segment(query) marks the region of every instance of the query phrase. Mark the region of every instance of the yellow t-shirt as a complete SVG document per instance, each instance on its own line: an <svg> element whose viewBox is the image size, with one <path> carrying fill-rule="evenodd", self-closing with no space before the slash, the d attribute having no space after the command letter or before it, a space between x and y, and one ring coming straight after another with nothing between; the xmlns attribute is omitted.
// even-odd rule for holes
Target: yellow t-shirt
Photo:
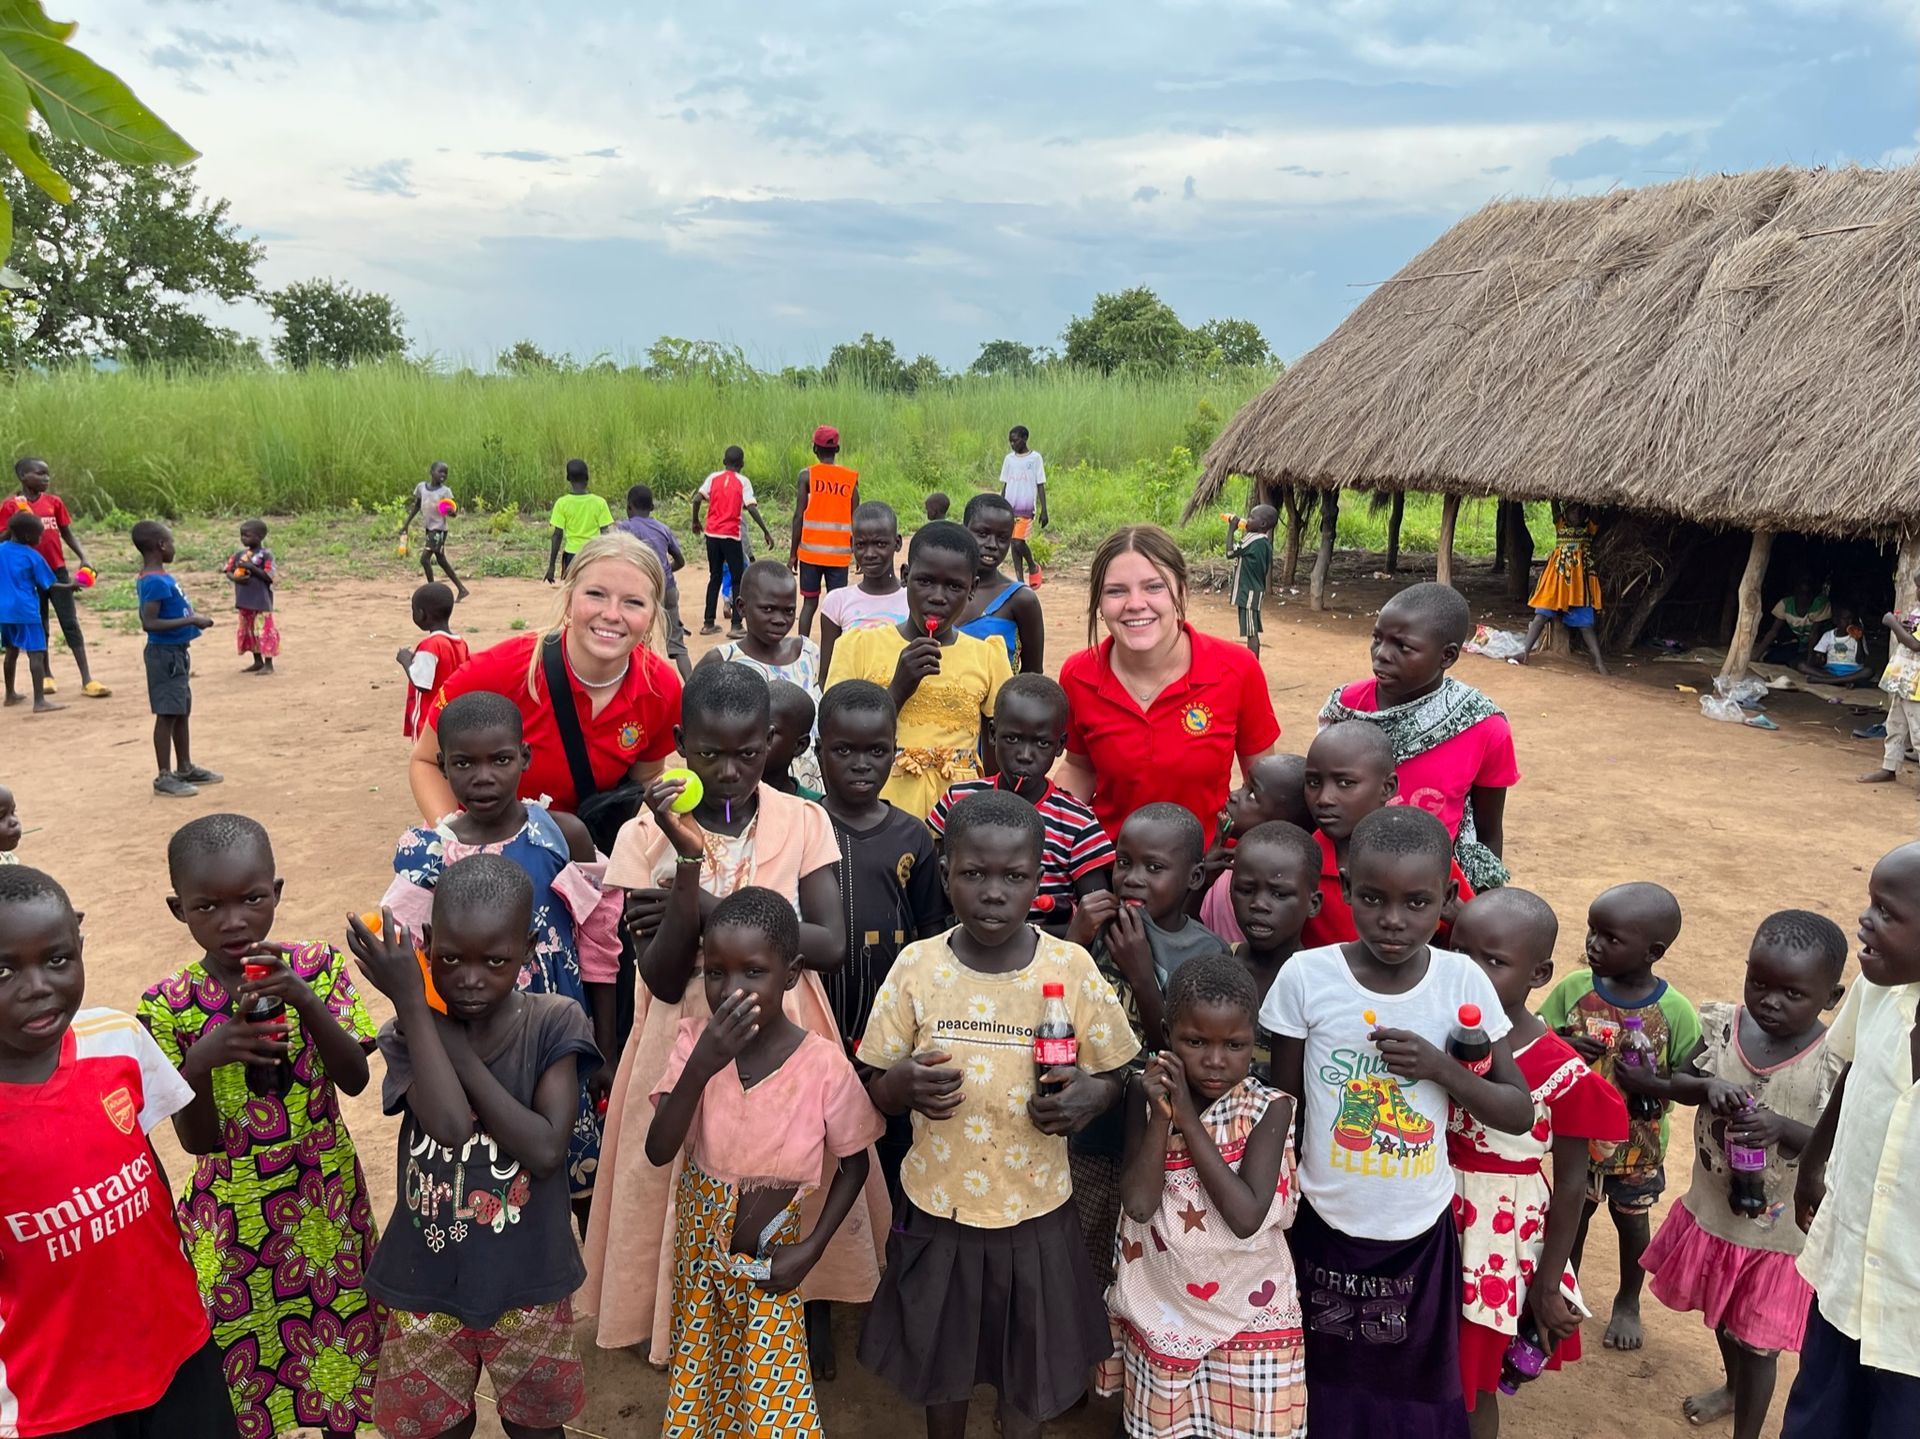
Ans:
<svg viewBox="0 0 1920 1439"><path fill-rule="evenodd" d="M948 935L913 943L902 950L879 991L857 1053L862 1064L882 1069L916 1052L937 1048L964 1074L961 1107L944 1121L912 1114L913 1145L901 1172L905 1193L920 1210L978 1228L1004 1228L1052 1211L1071 1197L1067 1139L1043 1134L1029 1120L1026 1106L1035 1089L1033 1037L1044 1008L1043 982L1062 982L1079 1047L1079 1067L1093 1073L1117 1069L1135 1057L1141 1049L1115 994L1084 949L1040 931L1033 961L1017 973L987 974L965 967L951 949Z"/></svg>
<svg viewBox="0 0 1920 1439"><path fill-rule="evenodd" d="M600 495L567 493L555 501L550 517L550 524L563 532L562 551L570 555L577 553L583 545L614 523L607 501Z"/></svg>
<svg viewBox="0 0 1920 1439"><path fill-rule="evenodd" d="M943 651L940 671L923 680L898 715L898 754L883 796L900 809L924 820L952 784L979 777L979 736L983 719L992 717L1000 688L1012 675L1005 645L958 633ZM824 689L844 679L864 679L889 687L907 641L894 624L845 632L836 643Z"/></svg>

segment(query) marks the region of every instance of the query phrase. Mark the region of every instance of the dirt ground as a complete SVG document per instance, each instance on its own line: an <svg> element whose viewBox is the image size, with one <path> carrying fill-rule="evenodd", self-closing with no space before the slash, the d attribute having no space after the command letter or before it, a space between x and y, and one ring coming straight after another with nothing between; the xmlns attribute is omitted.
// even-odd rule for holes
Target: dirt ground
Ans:
<svg viewBox="0 0 1920 1439"><path fill-rule="evenodd" d="M413 638L406 601L414 576L397 565L390 577L292 583L281 594L285 649L276 678L243 678L225 619L196 646L194 757L228 778L190 801L154 798L139 637L88 620L97 673L117 691L109 701L79 700L72 666L54 657L66 712L38 718L14 708L0 716L0 778L15 788L27 834L21 856L61 877L86 915L91 1003L132 1009L144 987L190 956L187 937L166 912L165 838L194 814L239 807L269 826L286 886L277 935L341 940L346 912L366 909L387 886L393 841L414 816L405 781L401 678L392 652ZM1747 943L1762 914L1793 905L1829 913L1851 935L1871 862L1916 830L1911 784L1857 788L1851 779L1874 762L1879 746L1846 738L1857 717L1801 697L1772 705L1779 733L1707 722L1674 683L1706 684L1700 671L1642 662L1605 681L1562 656L1525 669L1466 656L1457 673L1495 696L1512 718L1525 778L1508 805L1508 856L1518 882L1542 893L1562 916L1561 973L1578 963L1586 902L1609 883L1655 878L1679 894L1687 922L1664 973L1693 1000L1735 997ZM1586 1289L1601 1319L1587 1328L1588 1358L1507 1404L1507 1435L1664 1438L1689 1432L1678 1414L1680 1396L1718 1382L1713 1344L1696 1317L1671 1315L1647 1298L1647 1348L1629 1356L1599 1351L1616 1254L1603 1221L1589 1255ZM1323 616L1288 598L1269 611L1265 661L1287 748L1303 748L1330 687L1365 673L1368 617L1386 591L1358 560ZM577 1432L611 1437L655 1433L665 1381L631 1355L589 1349L589 1404ZM840 1377L821 1391L828 1429L859 1439L918 1433L919 1419L853 1361L856 1312L840 1315ZM554 601L535 580L481 580L457 622L477 648L505 637L514 621L542 625ZM394 1125L378 1114L378 1078L347 1110L383 1221L393 1203ZM1085 640L1085 583L1061 573L1044 592L1050 669ZM1114 1429L1112 1406L1098 1402L1049 1428L1056 1439L1102 1439ZM1232 610L1211 595L1195 598L1194 620L1216 634L1234 634ZM182 577L207 602L225 586L212 571ZM990 1404L975 1404L971 1434L990 1435ZM162 1153L177 1179L185 1164L167 1134ZM1794 1365L1783 1361L1772 1436ZM1684 1163L1670 1168L1670 1198L1686 1186ZM688 571L682 589L697 598L704 581ZM483 1404L482 1435L500 1432Z"/></svg>

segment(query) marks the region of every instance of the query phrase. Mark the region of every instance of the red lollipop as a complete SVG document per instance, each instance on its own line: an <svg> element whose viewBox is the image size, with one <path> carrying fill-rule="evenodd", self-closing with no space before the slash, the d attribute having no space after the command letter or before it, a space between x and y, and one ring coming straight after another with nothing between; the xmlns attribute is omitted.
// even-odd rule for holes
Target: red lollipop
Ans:
<svg viewBox="0 0 1920 1439"><path fill-rule="evenodd" d="M1057 897L1051 894L1041 893L1036 895L1031 907L1034 911L1042 913L1051 913L1057 906Z"/></svg>
<svg viewBox="0 0 1920 1439"><path fill-rule="evenodd" d="M930 638L936 635L939 627L939 620L937 616L925 616L925 624L927 633Z"/></svg>

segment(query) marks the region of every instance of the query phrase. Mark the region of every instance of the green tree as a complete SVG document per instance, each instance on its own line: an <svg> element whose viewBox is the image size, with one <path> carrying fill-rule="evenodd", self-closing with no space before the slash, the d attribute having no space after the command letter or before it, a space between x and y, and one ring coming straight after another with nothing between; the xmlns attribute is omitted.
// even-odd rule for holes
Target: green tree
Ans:
<svg viewBox="0 0 1920 1439"><path fill-rule="evenodd" d="M1189 333L1173 309L1143 285L1116 293L1096 295L1090 315L1071 319L1063 334L1067 362L1075 366L1110 374L1118 370L1169 371L1185 368L1191 356Z"/></svg>
<svg viewBox="0 0 1920 1439"><path fill-rule="evenodd" d="M1260 329L1251 321L1228 318L1208 321L1191 332L1201 351L1215 368L1247 368L1266 367L1274 364L1274 357Z"/></svg>
<svg viewBox="0 0 1920 1439"><path fill-rule="evenodd" d="M649 378L668 382L700 378L716 385L738 383L755 378L756 374L740 346L705 340L689 340L671 336L661 336L648 348L646 371Z"/></svg>
<svg viewBox="0 0 1920 1439"><path fill-rule="evenodd" d="M923 353L918 356L903 370L908 391L916 391L938 385L948 377L934 357Z"/></svg>
<svg viewBox="0 0 1920 1439"><path fill-rule="evenodd" d="M16 352L25 364L110 355L137 361L215 361L249 355L250 343L190 309L193 300L213 297L229 303L253 294L262 247L237 232L226 199L208 199L197 192L193 168L131 167L98 157L76 142L41 139L46 158L66 176L66 204L12 173L0 175L0 189L19 225L12 262L18 285L0 298L19 341Z"/></svg>
<svg viewBox="0 0 1920 1439"><path fill-rule="evenodd" d="M496 357L496 369L510 375L520 375L538 373L550 373L573 368L570 356L553 357L545 352L531 340L522 338Z"/></svg>
<svg viewBox="0 0 1920 1439"><path fill-rule="evenodd" d="M890 339L876 337L870 332L864 332L859 341L835 345L830 353L821 378L826 384L849 383L881 390L904 392L913 389L907 367Z"/></svg>
<svg viewBox="0 0 1920 1439"><path fill-rule="evenodd" d="M267 306L283 330L273 341L273 352L281 362L298 371L317 366L344 367L363 361L396 357L404 353L407 343L402 327L402 317L389 296L375 292L360 292L330 279L294 283L265 297Z"/></svg>
<svg viewBox="0 0 1920 1439"><path fill-rule="evenodd" d="M995 339L984 344L969 368L969 373L978 376L1004 376L1023 377L1031 374L1038 367L1034 347L1007 339Z"/></svg>
<svg viewBox="0 0 1920 1439"><path fill-rule="evenodd" d="M76 26L48 19L41 0L0 0L0 154L7 166L62 205L71 199L71 189L59 163L30 124L36 113L53 139L68 142L124 166L183 165L197 158L199 153L144 105L117 76L67 44ZM14 221L11 196L0 197L0 255L12 253ZM10 272L0 279L13 284Z"/></svg>

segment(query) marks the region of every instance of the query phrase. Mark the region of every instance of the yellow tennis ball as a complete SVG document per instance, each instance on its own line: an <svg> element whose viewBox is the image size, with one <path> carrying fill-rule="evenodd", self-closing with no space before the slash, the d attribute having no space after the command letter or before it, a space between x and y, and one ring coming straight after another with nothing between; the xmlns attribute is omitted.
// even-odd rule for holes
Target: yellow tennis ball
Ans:
<svg viewBox="0 0 1920 1439"><path fill-rule="evenodd" d="M664 771L661 777L664 781L678 781L685 786L670 806L673 812L683 814L689 813L699 805L704 795L704 786L698 775L688 768L674 768Z"/></svg>

